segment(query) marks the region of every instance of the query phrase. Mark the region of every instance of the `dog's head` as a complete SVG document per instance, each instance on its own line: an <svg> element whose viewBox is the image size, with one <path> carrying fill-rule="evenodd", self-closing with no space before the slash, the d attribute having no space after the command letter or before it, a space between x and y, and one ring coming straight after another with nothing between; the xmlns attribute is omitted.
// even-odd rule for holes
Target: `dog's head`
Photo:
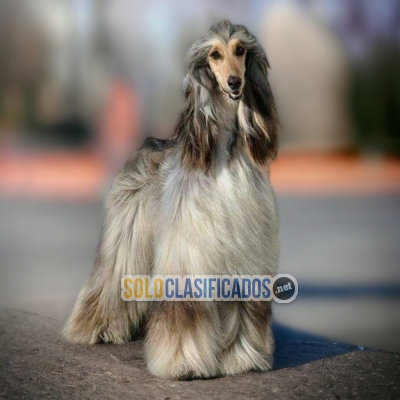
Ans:
<svg viewBox="0 0 400 400"><path fill-rule="evenodd" d="M240 133L239 140L242 145L247 148L255 162L263 164L275 156L277 148L277 120L274 102L268 79L268 71L269 65L266 55L254 36L243 25L234 25L227 21L222 21L211 28L207 35L193 44L186 56L186 64L187 72L184 82L184 91L194 119L192 130L195 130L191 139L194 144L191 154L198 154L192 157L194 164L201 157L205 157L205 152L211 149L214 137L218 130L214 125L218 120L217 111L214 106L214 99L218 96L224 96L230 101L238 103L238 125Z"/></svg>
<svg viewBox="0 0 400 400"><path fill-rule="evenodd" d="M238 38L231 38L227 41L223 41L218 39L213 40L208 55L208 64L211 71L214 76L220 90L227 94L230 99L237 101L242 98L242 91L245 84L246 56L246 49Z"/></svg>

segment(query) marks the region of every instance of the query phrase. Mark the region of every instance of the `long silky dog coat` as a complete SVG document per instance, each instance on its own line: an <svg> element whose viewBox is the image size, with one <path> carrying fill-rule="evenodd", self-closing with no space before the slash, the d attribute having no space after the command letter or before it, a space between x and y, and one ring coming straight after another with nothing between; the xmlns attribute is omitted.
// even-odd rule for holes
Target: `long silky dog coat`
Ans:
<svg viewBox="0 0 400 400"><path fill-rule="evenodd" d="M271 328L271 304L265 301L233 302L123 302L120 296L120 282L123 275L276 275L278 263L278 222L273 191L269 182L269 166L277 151L277 121L274 103L267 76L268 62L263 50L245 27L224 21L211 28L208 34L193 45L186 56L187 73L184 82L185 105L174 133L168 141L147 140L144 146L136 151L116 178L106 202L104 228L94 269L90 278L82 290L65 328L66 337L73 342L93 344L99 342L125 343L140 330L144 332L148 368L155 375L166 378L181 379L239 373L253 369L268 370L272 367L274 343Z"/></svg>

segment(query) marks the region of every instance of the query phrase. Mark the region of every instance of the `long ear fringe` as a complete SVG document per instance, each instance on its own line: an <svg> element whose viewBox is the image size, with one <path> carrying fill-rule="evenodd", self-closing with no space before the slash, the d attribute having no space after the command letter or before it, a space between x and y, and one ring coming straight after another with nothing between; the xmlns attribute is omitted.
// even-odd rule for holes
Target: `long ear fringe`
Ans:
<svg viewBox="0 0 400 400"><path fill-rule="evenodd" d="M255 162L259 164L266 164L268 160L276 157L278 145L278 121L273 97L268 80L268 61L264 52L260 46L256 45L247 55L246 82L243 95L243 99L239 107L238 118L240 133L239 137L243 145L248 148L249 153Z"/></svg>
<svg viewBox="0 0 400 400"><path fill-rule="evenodd" d="M177 125L174 136L181 143L183 151L183 161L186 167L196 169L200 169L207 173L211 166L213 152L215 151L215 141L217 134L217 129L216 118L212 100L213 83L212 78L205 68L200 68L193 73L187 75L184 83L185 103L184 108Z"/></svg>

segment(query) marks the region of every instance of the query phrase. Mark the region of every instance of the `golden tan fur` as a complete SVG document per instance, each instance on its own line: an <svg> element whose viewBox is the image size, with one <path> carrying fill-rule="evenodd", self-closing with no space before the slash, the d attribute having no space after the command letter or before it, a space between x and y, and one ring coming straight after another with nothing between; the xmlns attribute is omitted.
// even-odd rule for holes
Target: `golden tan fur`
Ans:
<svg viewBox="0 0 400 400"><path fill-rule="evenodd" d="M220 88L227 93L231 91L231 90L227 84L229 76L236 76L240 78L242 82L240 92L245 83L245 62L246 56L245 52L240 55L235 54L237 49L243 46L239 40L235 38L230 40L226 43L216 40L212 46L208 58L210 67L217 81ZM211 55L216 52L218 52L222 57L214 60Z"/></svg>

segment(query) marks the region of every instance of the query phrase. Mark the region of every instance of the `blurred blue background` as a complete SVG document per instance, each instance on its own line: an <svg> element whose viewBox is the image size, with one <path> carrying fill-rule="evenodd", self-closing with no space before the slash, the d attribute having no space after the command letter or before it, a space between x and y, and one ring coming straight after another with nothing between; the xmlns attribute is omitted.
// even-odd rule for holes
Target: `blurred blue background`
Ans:
<svg viewBox="0 0 400 400"><path fill-rule="evenodd" d="M80 289L90 273L100 232L102 202L114 174L146 136L165 138L170 135L182 105L181 84L184 72L183 58L189 46L216 22L225 19L246 25L264 47L271 65L270 78L282 127L280 153L272 168L272 181L276 190L281 224L281 272L295 275L300 285L299 298L290 305L274 305L275 320L291 338L310 337L400 351L400 5L397 0L222 1L201 0L142 1L120 0L0 0L0 305L38 313L62 320L66 318Z"/></svg>

